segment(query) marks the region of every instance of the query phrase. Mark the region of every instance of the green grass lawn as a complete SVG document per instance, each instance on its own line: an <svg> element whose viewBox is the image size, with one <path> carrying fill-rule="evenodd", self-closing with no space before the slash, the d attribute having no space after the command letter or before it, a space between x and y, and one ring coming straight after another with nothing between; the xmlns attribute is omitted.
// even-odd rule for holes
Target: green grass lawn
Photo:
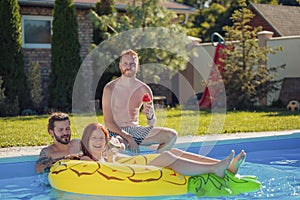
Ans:
<svg viewBox="0 0 300 200"><path fill-rule="evenodd" d="M178 131L179 136L192 135L200 135L214 133L220 133L255 132L289 130L300 129L300 112L292 112L284 110L273 111L233 112L229 112L225 115L217 114L211 114L210 112L173 109L166 110L158 109L157 114L158 121L157 126L169 127ZM52 140L47 131L47 115L42 115L40 116L25 116L0 118L0 147L25 146L34 146L51 144ZM84 127L87 124L95 121L95 118L88 116L75 117L71 115L71 119L73 138L80 138ZM140 121L143 126L147 123L144 115L140 115ZM103 115L97 116L98 122L103 123ZM81 124L79 125L75 126L75 124Z"/></svg>

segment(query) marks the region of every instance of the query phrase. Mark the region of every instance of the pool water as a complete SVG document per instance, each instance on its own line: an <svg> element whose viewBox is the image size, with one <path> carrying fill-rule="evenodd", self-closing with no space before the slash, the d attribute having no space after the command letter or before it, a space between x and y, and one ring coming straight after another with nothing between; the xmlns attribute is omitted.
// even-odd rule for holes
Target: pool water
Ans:
<svg viewBox="0 0 300 200"><path fill-rule="evenodd" d="M262 184L261 190L232 197L208 198L200 198L203 199L287 199L289 200L300 199L300 132L287 137L272 137L260 139L253 139L242 142L241 140L235 141L226 141L216 145L208 155L209 156L220 159L225 157L228 152L229 154L230 149L235 149L237 153L242 149L247 150L247 159L240 169L239 173L243 175L255 175ZM36 199L40 200L47 199L93 199L97 200L101 199L124 200L138 199L142 200L147 199L155 200L162 199L170 200L189 199L199 199L195 195L189 194L177 196L149 197L134 198L122 197L106 197L100 196L82 195L64 192L53 189L49 184L46 174L36 175L33 169L36 157L33 156L29 157L25 157L6 159L0 159L0 199ZM195 153L199 152L201 143L194 143L187 148L178 145L178 147Z"/></svg>

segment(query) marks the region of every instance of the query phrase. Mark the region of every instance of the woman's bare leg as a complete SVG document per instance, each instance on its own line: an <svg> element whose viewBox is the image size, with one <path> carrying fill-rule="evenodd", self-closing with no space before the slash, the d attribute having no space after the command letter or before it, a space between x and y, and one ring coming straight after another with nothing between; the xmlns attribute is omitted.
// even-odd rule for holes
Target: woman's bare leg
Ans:
<svg viewBox="0 0 300 200"><path fill-rule="evenodd" d="M149 165L152 165L160 167L169 167L176 171L177 172L184 175L196 175L208 173L213 173L220 177L224 177L225 173L225 171L228 167L232 160L234 155L234 151L232 149L232 151L228 157L223 160L216 163L211 163L201 162L184 158L176 155L169 151L164 152L162 153L156 158L149 163Z"/></svg>
<svg viewBox="0 0 300 200"><path fill-rule="evenodd" d="M209 157L203 156L196 154L181 150L176 148L173 148L170 150L169 151L177 156L188 159L193 160L200 162L211 163L216 163L220 161L221 160L214 159Z"/></svg>
<svg viewBox="0 0 300 200"><path fill-rule="evenodd" d="M220 162L220 160L208 157L203 156L196 154L180 150L180 149L173 148L169 151L172 153L176 155L177 156L188 159L193 160L200 162L211 163L216 163ZM237 173L239 168L246 158L246 153L243 149L232 161L228 167L228 170L233 173L235 174Z"/></svg>

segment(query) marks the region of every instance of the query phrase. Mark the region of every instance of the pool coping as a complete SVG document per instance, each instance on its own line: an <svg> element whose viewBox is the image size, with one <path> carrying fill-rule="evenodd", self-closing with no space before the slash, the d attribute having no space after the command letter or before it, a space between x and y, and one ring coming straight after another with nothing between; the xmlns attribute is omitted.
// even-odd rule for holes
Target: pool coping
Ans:
<svg viewBox="0 0 300 200"><path fill-rule="evenodd" d="M300 128L299 130L294 130L275 131L261 132L250 132L246 133L224 134L218 134L202 136L187 136L179 137L174 147L179 147L183 145L197 142L204 142L208 144L218 141L218 143L232 143L239 142L247 140L267 140L271 137L279 138L288 136L291 137L296 133L300 133ZM38 156L42 148L46 146L28 146L26 147L16 147L0 148L0 158L6 158L24 156Z"/></svg>

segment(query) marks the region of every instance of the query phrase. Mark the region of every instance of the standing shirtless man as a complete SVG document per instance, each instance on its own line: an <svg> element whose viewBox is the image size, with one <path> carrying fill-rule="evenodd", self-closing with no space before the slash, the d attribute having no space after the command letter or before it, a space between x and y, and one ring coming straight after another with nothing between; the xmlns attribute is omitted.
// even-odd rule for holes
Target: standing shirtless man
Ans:
<svg viewBox="0 0 300 200"><path fill-rule="evenodd" d="M171 149L177 138L177 132L172 129L160 127L155 127L156 121L157 121L153 105L153 102L144 105L142 101L144 95L147 94L153 99L153 95L150 87L143 82L137 79L136 76L139 66L138 54L132 50L127 50L122 52L119 65L122 76L108 83L105 87L103 93L102 106L105 126L109 129L110 135L118 135L122 137L127 144L129 149L133 153L139 153L139 145L144 145L146 146L154 144L159 144L156 152L162 152ZM145 127L139 125L139 112L142 105L143 105L143 112L147 118L147 122L149 126Z"/></svg>
<svg viewBox="0 0 300 200"><path fill-rule="evenodd" d="M68 115L64 113L58 113L54 113L49 117L48 122L48 132L53 139L54 143L51 145L42 149L39 156L38 160L36 162L35 169L37 173L47 172L50 168L55 162L64 158L69 155L76 154L74 155L81 153L80 140L76 139L71 140L71 135L70 120Z"/></svg>

